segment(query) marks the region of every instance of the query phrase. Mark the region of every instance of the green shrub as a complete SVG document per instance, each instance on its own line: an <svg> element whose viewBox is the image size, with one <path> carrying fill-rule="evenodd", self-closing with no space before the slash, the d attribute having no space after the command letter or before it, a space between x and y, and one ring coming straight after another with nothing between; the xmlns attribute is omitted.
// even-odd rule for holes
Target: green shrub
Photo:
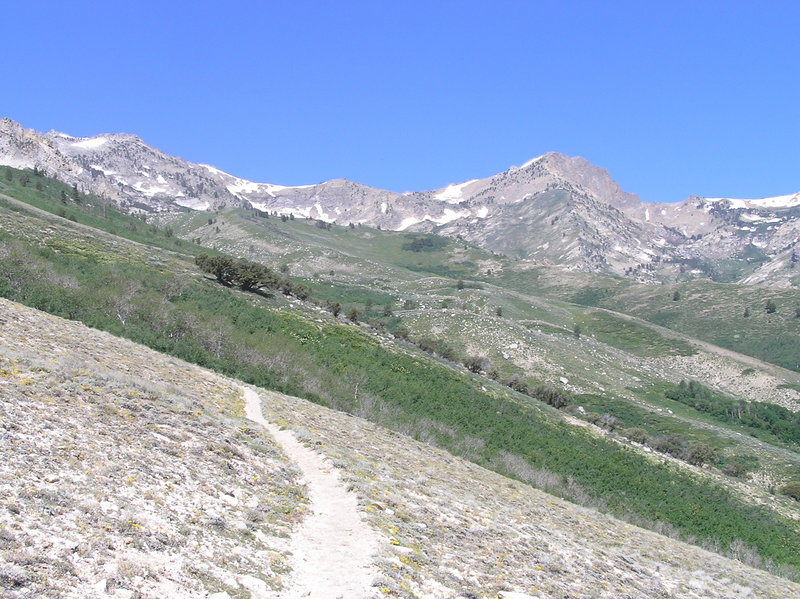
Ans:
<svg viewBox="0 0 800 599"><path fill-rule="evenodd" d="M716 457L716 450L712 447L703 443L694 443L687 447L684 458L689 463L695 465L702 465L706 463L715 461Z"/></svg>
<svg viewBox="0 0 800 599"><path fill-rule="evenodd" d="M561 409L567 406L571 403L571 398L567 393L546 385L542 385L537 387L531 391L530 395L558 409Z"/></svg>
<svg viewBox="0 0 800 599"><path fill-rule="evenodd" d="M634 442L642 444L646 444L648 440L648 436L644 430L640 428L626 428L621 431L622 435L627 438Z"/></svg>
<svg viewBox="0 0 800 599"><path fill-rule="evenodd" d="M736 455L726 459L722 465L722 469L723 473L729 476L740 478L745 476L749 472L758 469L759 460L756 456L746 455Z"/></svg>

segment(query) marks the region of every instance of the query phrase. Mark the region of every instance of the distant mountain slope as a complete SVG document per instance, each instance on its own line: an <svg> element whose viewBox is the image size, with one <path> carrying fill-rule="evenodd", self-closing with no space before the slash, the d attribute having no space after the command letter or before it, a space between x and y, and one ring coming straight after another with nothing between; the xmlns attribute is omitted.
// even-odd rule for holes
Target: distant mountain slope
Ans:
<svg viewBox="0 0 800 599"><path fill-rule="evenodd" d="M648 204L621 190L606 171L580 158L549 153L490 177L451 184L432 191L397 193L338 179L313 185L291 187L243 180L208 165L190 163L155 150L134 135L106 134L81 139L53 131L42 135L6 118L0 121L0 163L20 168L38 168L78 187L117 202L130 210L165 211L181 208L212 210L234 206L250 206L259 210L347 225L351 223L396 230L427 231L463 238L494 251L544 264L557 264L589 272L610 272L648 282L685 280L695 278L786 286L799 284L797 264L800 238L800 202L797 195L763 200L708 200L692 197L678 204Z"/></svg>
<svg viewBox="0 0 800 599"><path fill-rule="evenodd" d="M0 510L4 549L0 557L0 581L8 598L42 594L54 597L201 597L214 592L274 598L292 581L286 544L279 538L303 520L304 491L289 460L243 418L240 388L232 381L121 339L0 299L3 333L0 337L0 412L8 443L0 444L6 510ZM285 395L264 393L267 418L295 430L313 449L328 454L357 495L364 518L386 542L374 562L382 573L374 582L374 596L447 598L459 595L516 598L563 596L642 599L669 596L703 599L756 596L789 598L800 595L800 586L741 564L581 508L364 421ZM525 467L507 455L508 467Z"/></svg>

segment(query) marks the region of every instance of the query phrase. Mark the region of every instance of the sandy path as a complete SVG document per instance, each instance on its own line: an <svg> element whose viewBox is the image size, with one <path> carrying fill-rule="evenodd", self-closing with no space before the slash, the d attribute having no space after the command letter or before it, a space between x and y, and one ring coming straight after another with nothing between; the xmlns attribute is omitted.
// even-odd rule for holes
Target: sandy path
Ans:
<svg viewBox="0 0 800 599"><path fill-rule="evenodd" d="M378 540L373 531L361 520L355 495L347 491L335 469L328 460L298 442L291 431L280 429L263 418L259 396L254 390L244 388L246 417L264 427L301 471L308 490L310 502L309 513L292 537L290 545L292 572L287 590L279 595L285 599L367 599L378 595L371 585L379 573L372 563L372 556L378 552Z"/></svg>

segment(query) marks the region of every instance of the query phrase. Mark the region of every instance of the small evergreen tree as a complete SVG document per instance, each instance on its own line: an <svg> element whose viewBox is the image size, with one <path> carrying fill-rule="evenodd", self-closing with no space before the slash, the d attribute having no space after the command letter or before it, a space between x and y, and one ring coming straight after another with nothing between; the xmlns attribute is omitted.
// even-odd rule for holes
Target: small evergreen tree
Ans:
<svg viewBox="0 0 800 599"><path fill-rule="evenodd" d="M746 318L750 316L750 312L749 307L746 307L742 316Z"/></svg>
<svg viewBox="0 0 800 599"><path fill-rule="evenodd" d="M766 302L765 309L767 313L771 314L776 312L777 310L777 306L775 302L771 299Z"/></svg>
<svg viewBox="0 0 800 599"><path fill-rule="evenodd" d="M676 290L676 292L675 290L672 297L672 301L676 302L680 300L681 299L680 292Z"/></svg>

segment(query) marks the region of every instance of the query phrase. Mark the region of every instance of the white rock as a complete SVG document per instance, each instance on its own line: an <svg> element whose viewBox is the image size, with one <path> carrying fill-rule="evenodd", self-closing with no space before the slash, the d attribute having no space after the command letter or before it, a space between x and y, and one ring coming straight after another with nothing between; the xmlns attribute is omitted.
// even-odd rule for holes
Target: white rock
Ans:
<svg viewBox="0 0 800 599"><path fill-rule="evenodd" d="M226 592L225 591L221 591L221 592L214 593L210 595L209 594L209 599L231 599L230 595Z"/></svg>
<svg viewBox="0 0 800 599"><path fill-rule="evenodd" d="M223 580L224 584L229 587L234 589L238 589L240 586L239 584L234 577L230 576Z"/></svg>
<svg viewBox="0 0 800 599"><path fill-rule="evenodd" d="M235 496L225 493L220 494L220 499L224 502L232 506L236 506L239 504L239 500Z"/></svg>
<svg viewBox="0 0 800 599"><path fill-rule="evenodd" d="M559 377L559 381L563 384L568 384L569 382L569 380L565 377Z"/></svg>
<svg viewBox="0 0 800 599"><path fill-rule="evenodd" d="M236 578L239 584L251 593L257 596L262 596L267 594L268 588L266 583L261 579L248 575L241 575Z"/></svg>

